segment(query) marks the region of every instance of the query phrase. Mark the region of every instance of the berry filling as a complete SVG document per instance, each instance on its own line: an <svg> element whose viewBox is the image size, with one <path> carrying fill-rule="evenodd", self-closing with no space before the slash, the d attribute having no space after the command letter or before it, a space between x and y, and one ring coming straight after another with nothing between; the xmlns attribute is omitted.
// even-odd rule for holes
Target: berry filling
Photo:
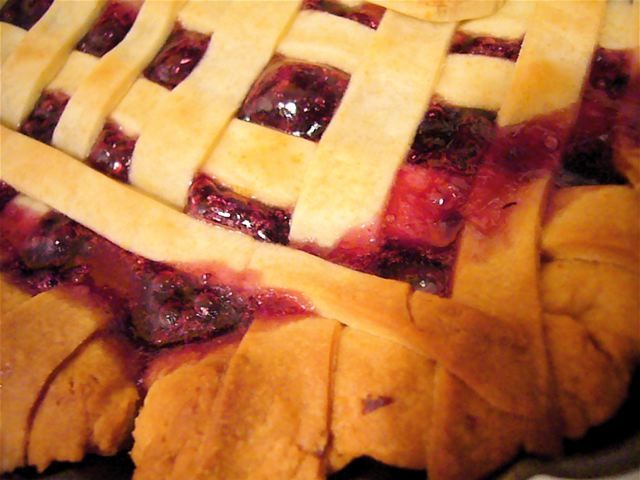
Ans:
<svg viewBox="0 0 640 480"><path fill-rule="evenodd" d="M50 144L56 126L70 98L69 96L62 92L58 91L44 91L35 106L28 118L24 121L20 127L20 132L44 143Z"/></svg>
<svg viewBox="0 0 640 480"><path fill-rule="evenodd" d="M432 247L443 248L453 244L463 224L461 210L466 202L471 186L472 178L454 174L444 170L413 165L404 165L398 172L395 183L392 189L385 216L383 231L386 238L398 244L409 248L426 249Z"/></svg>
<svg viewBox="0 0 640 480"><path fill-rule="evenodd" d="M139 5L129 0L125 2L121 2L113 0L107 6L97 21L85 36L80 41L76 47L79 51L93 55L97 57L101 57L119 44L133 26L139 10Z"/></svg>
<svg viewBox="0 0 640 480"><path fill-rule="evenodd" d="M227 286L211 284L171 268L155 265L142 271L141 275L142 290L132 309L132 325L136 335L152 345L162 346L178 342L186 342L217 335L249 323L251 319L251 313L248 307L247 299Z"/></svg>
<svg viewBox="0 0 640 480"><path fill-rule="evenodd" d="M162 347L207 339L246 328L256 315L266 315L278 318L308 313L311 309L292 293L258 289L249 284L232 286L221 281L214 273L191 273L166 264L148 260L124 250L57 212L39 213L10 202L0 214L0 269L7 277L34 295L62 284L85 285L101 298L108 300L121 315L128 332L145 347Z"/></svg>
<svg viewBox="0 0 640 480"><path fill-rule="evenodd" d="M5 205L11 201L17 194L17 191L4 181L0 180L0 211L4 209Z"/></svg>
<svg viewBox="0 0 640 480"><path fill-rule="evenodd" d="M474 37L462 32L456 32L453 39L450 49L450 53L467 54L481 55L505 59L516 62L522 45L522 39L512 40L481 36L479 37Z"/></svg>
<svg viewBox="0 0 640 480"><path fill-rule="evenodd" d="M22 28L28 30L42 17L52 4L54 0L8 0L0 10L0 21L12 24Z"/></svg>
<svg viewBox="0 0 640 480"><path fill-rule="evenodd" d="M144 71L144 76L148 79L161 85L170 90L174 88L190 74L199 63L208 47L210 40L210 36L184 29L178 24L174 29L163 47L151 63Z"/></svg>
<svg viewBox="0 0 640 480"><path fill-rule="evenodd" d="M611 50L600 47L596 50L592 64L589 79L589 84L593 89L605 92L610 99L615 100L620 100L624 95L630 80L631 60L633 57L633 52L626 50Z"/></svg>
<svg viewBox="0 0 640 480"><path fill-rule="evenodd" d="M379 253L377 272L379 276L408 282L414 290L422 291L442 296L450 296L451 286L451 274L457 250L453 245L443 248L426 248L414 249L388 242Z"/></svg>
<svg viewBox="0 0 640 480"><path fill-rule="evenodd" d="M373 29L377 29L385 12L385 8L378 5L365 2L355 6L351 7L342 4L336 1L328 0L305 0L303 4L303 9L317 10L322 11L354 21Z"/></svg>
<svg viewBox="0 0 640 480"><path fill-rule="evenodd" d="M494 141L484 157L483 162L477 173L474 185L463 213L466 221L470 222L479 230L487 234L503 224L509 209L519 203L518 190L531 181L556 171L559 166L570 129L574 112L570 109L538 117L523 123L502 128L498 130Z"/></svg>
<svg viewBox="0 0 640 480"><path fill-rule="evenodd" d="M191 216L238 230L259 240L274 243L287 244L290 226L290 214L284 210L268 206L256 200L246 198L221 185L206 175L200 173L194 179L190 187L188 201L185 210Z"/></svg>
<svg viewBox="0 0 640 480"><path fill-rule="evenodd" d="M621 103L616 124L614 128L617 142L623 149L640 149L640 72L636 72L631 78L625 95Z"/></svg>
<svg viewBox="0 0 640 480"><path fill-rule="evenodd" d="M457 240L464 221L463 212L472 188L473 181L487 148L495 133L494 113L481 110L453 107L440 102L433 102L418 129L405 163L399 170L380 224L369 229L355 231L343 238L331 252L318 252L306 245L305 250L318 254L331 261L362 271L385 277L409 282L414 289L445 296L450 292L451 274L457 250Z"/></svg>
<svg viewBox="0 0 640 480"><path fill-rule="evenodd" d="M405 162L409 164L423 164L428 167L443 168L453 173L469 176L475 174L488 141L493 137L494 129L495 113L477 109L455 107L436 101L430 107L419 126L410 151Z"/></svg>
<svg viewBox="0 0 640 480"><path fill-rule="evenodd" d="M606 184L623 184L628 181L615 169L613 158L613 147L614 125L630 80L631 51L609 50L599 48L593 59L589 81L585 88L578 117L564 155L562 168L556 179L556 185L563 186Z"/></svg>
<svg viewBox="0 0 640 480"><path fill-rule="evenodd" d="M253 85L238 114L239 119L274 128L289 134L317 142L321 138L341 100L350 78L348 74L330 67L303 63L276 56Z"/></svg>
<svg viewBox="0 0 640 480"><path fill-rule="evenodd" d="M112 122L108 121L105 125L91 151L87 161L94 168L117 180L127 183L131 161L137 138L128 137L118 125Z"/></svg>
<svg viewBox="0 0 640 480"><path fill-rule="evenodd" d="M0 269L14 278L32 294L40 293L63 283L77 284L82 283L86 275L86 269L78 260L86 247L89 236L89 232L61 215L53 214L45 214L43 218L37 213L18 207L11 203L3 210L0 220L0 231L5 241L2 245L2 262Z"/></svg>

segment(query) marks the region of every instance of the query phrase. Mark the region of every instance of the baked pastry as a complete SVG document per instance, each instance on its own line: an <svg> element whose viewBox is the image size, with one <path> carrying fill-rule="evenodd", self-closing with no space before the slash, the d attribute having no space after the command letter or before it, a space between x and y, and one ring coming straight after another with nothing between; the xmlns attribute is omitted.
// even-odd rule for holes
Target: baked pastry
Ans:
<svg viewBox="0 0 640 480"><path fill-rule="evenodd" d="M79 461L87 451L108 455L125 448L132 428L135 478L253 479L258 478L317 479L364 454L399 467L426 469L432 479L482 478L523 450L535 454L557 455L563 437L577 437L611 416L622 402L640 350L640 273L638 5L623 1L392 2L262 1L8 1L0 11L2 42L1 259L2 310L1 469L6 472L28 464L43 470L53 461Z"/></svg>

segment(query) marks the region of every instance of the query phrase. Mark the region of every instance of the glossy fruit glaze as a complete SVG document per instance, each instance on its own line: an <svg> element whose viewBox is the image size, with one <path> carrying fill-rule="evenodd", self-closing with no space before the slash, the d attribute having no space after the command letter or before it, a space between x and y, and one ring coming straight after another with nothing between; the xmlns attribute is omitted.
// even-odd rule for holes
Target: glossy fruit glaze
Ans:
<svg viewBox="0 0 640 480"><path fill-rule="evenodd" d="M107 121L91 151L87 161L89 165L111 177L126 183L128 179L131 161L137 138L126 135L122 129L115 122Z"/></svg>
<svg viewBox="0 0 640 480"><path fill-rule="evenodd" d="M598 184L623 184L628 181L616 170L613 159L614 128L630 79L631 61L634 53L627 50L609 50L600 48L595 51L588 82L585 87L576 123L563 158L562 167L555 182L560 186L591 185Z"/></svg>
<svg viewBox="0 0 640 480"><path fill-rule="evenodd" d="M209 222L225 226L244 233L262 241L287 245L290 226L290 213L280 209L266 205L256 200L244 197L225 187L204 174L198 174L191 183L185 212L194 217L203 219Z"/></svg>
<svg viewBox="0 0 640 480"><path fill-rule="evenodd" d="M361 271L408 282L416 289L442 295L449 294L451 274L457 252L457 239L464 222L463 212L484 152L494 136L494 113L476 109L457 108L438 100L432 104L422 120L404 164L399 169L385 210L379 224L369 229L355 231L343 238L331 252L319 252L311 248L305 248L330 260Z"/></svg>
<svg viewBox="0 0 640 480"><path fill-rule="evenodd" d="M90 287L96 295L108 301L121 315L128 334L142 346L149 348L163 347L216 337L247 326L257 314L279 317L308 313L313 309L294 294L258 288L248 280L239 279L233 285L223 282L216 273L201 273L202 269L184 269L146 259L122 249L107 240L59 213L52 211L43 214L14 201L8 203L0 213L0 272L33 295L60 285L84 285Z"/></svg>
<svg viewBox="0 0 640 480"><path fill-rule="evenodd" d="M44 90L34 108L28 117L20 126L20 132L44 143L50 144L56 126L70 98L68 95L60 91L52 91Z"/></svg>
<svg viewBox="0 0 640 480"><path fill-rule="evenodd" d="M151 63L144 71L144 76L148 79L161 85L171 90L184 80L196 67L204 55L210 43L211 36L188 30L177 24L163 47Z"/></svg>
<svg viewBox="0 0 640 480"><path fill-rule="evenodd" d="M489 235L504 224L511 208L520 203L521 199L519 195L522 187L537 179L552 175L559 168L576 109L572 108L537 117L524 123L498 129L496 136L484 157L483 162L477 173L473 189L463 212L466 222L472 223L477 230Z"/></svg>
<svg viewBox="0 0 640 480"><path fill-rule="evenodd" d="M352 20L373 29L377 29L385 12L385 8L378 5L365 2L351 7L332 0L305 0L302 8L307 9L323 11L331 14Z"/></svg>
<svg viewBox="0 0 640 480"><path fill-rule="evenodd" d="M107 5L98 19L89 31L80 41L76 47L79 51L93 55L97 57L101 57L112 49L122 41L133 25L137 16L140 6L139 2L111 0Z"/></svg>
<svg viewBox="0 0 640 480"><path fill-rule="evenodd" d="M29 30L47 11L53 2L53 0L8 0L0 10L0 21L12 24L24 29Z"/></svg>
<svg viewBox="0 0 640 480"><path fill-rule="evenodd" d="M348 74L331 67L299 62L276 55L253 85L238 114L239 119L274 128L289 134L318 142L332 118L341 100L350 78Z"/></svg>
<svg viewBox="0 0 640 480"><path fill-rule="evenodd" d="M459 31L455 33L451 46L450 53L482 55L487 56L506 59L514 62L517 60L522 44L522 39L503 39L492 37L481 36L475 37Z"/></svg>

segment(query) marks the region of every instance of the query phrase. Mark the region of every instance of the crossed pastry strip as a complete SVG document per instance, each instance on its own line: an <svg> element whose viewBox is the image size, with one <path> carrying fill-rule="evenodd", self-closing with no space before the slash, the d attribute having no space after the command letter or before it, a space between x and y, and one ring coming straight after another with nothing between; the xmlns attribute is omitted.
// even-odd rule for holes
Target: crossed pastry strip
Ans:
<svg viewBox="0 0 640 480"><path fill-rule="evenodd" d="M359 273L281 246L259 244L242 235L204 225L127 186L116 184L66 155L3 127L2 178L25 194L46 203L122 247L150 259L181 265L221 262L230 269L257 275L262 285L299 291L313 303L317 316L282 324L258 318L241 341L158 365L148 377L149 391L136 425L134 452L138 477L245 478L278 474L286 478L322 477L326 458L333 469L364 453L392 464L427 469L434 478L468 478L483 475L505 462L523 445L531 452L544 452L558 442L560 432L574 437L611 415L622 399L638 350L638 194L626 187L577 187L556 193L541 231L550 177L539 178L516 193L518 201L502 234L486 237L470 226L464 231L452 299L410 292L408 285ZM9 416L16 426L3 428L3 470L28 462L43 467L52 459L80 459L87 444L106 455L116 450L133 416L137 394L124 370L125 356L100 336L106 321L87 301L56 290L27 299L15 293L2 330L24 332L5 339L2 352L29 352L30 332L58 324L69 309L89 323L41 366L26 394L12 392L11 371L3 380L3 391L24 401L6 401L21 411ZM153 119L128 119L140 135L133 163L132 184L180 206L193 173L219 133L220 143L203 167L219 175L224 169L220 147L232 151L249 135L281 145L271 132L233 120L222 134L241 98L226 99L215 113L199 107L198 74L181 89L163 93ZM386 80L376 62L384 64L385 56L360 60L339 50L345 66L353 65L353 88L318 146L287 137L286 151L313 158L302 183L292 179L268 198L287 206L298 201L293 234L328 242L347 227L321 231L317 228L336 203L349 201L324 191L338 179L354 189L375 189L375 182L364 184L354 174L380 179L386 193L398 164L352 161L342 164L339 152L355 153L349 159L377 156L377 151L350 151L352 139L341 127L364 115L352 106ZM483 107L500 107L498 121L504 126L576 103L596 38L598 17L604 7L594 2L583 7L584 22L572 20L569 27L581 48L552 53L547 48L548 36L569 16L569 8L540 6L529 24L526 45L516 66L487 59L499 67L485 77L488 84L497 76L513 88L505 98L490 98ZM438 90L432 60L443 58L453 26L424 27L421 23L390 13L369 47L396 59L401 52L388 43L401 30L410 42L432 42L434 54L397 73L424 98L411 112L403 111L393 138L404 135L409 141L432 89L454 99L455 91ZM115 366L93 396L105 395L114 412L106 441L99 433L100 418L89 406L91 395L70 397L88 413L75 434L77 450L47 452L46 435L57 412L55 397L67 399L72 378L86 379L91 363ZM69 146L64 126L86 121L86 139L93 138L119 99L115 95L87 116L81 93L104 85L82 80L52 142L83 159L92 142ZM161 152L153 145L176 125L164 121L184 114L178 98L193 108L183 115L201 115L208 129ZM139 79L132 63L125 78L114 80L121 97L133 86L113 115L123 119L128 111L148 111L125 107L157 88ZM443 75L450 79L472 62L449 55ZM381 198L349 213L357 222L380 210ZM243 7L221 6L232 10L221 18L250 23ZM285 24L296 9L284 4L269 14ZM214 73L223 60L214 56L199 76ZM163 9L167 19L178 13L179 3L147 8ZM20 375L27 369L27 358L8 359ZM186 160L173 170L168 159L180 150ZM237 37L222 25L212 40ZM539 243L550 260L538 271ZM3 121L12 126L13 107L3 107ZM265 63L272 47L262 37ZM586 211L604 212L596 220L584 217ZM257 70L246 69L247 89ZM283 26L272 23L275 42ZM380 154L400 159L402 154L381 150ZM167 33L171 22L152 26ZM294 29L289 34L313 33L313 29ZM558 83L559 62L567 77ZM92 75L110 70L106 61ZM67 177L78 181L72 189L65 186ZM313 23L312 13L295 21ZM37 85L22 90L34 97ZM585 277L597 282L586 291ZM48 309L54 318L40 317ZM553 424L558 413L563 426ZM617 216L605 215L613 206ZM72 74L64 82L78 82Z"/></svg>

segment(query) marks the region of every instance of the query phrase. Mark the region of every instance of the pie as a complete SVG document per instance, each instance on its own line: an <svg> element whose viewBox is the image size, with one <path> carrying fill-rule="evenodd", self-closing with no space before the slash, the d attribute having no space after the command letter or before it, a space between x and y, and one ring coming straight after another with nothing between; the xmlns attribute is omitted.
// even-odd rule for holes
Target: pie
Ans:
<svg viewBox="0 0 640 480"><path fill-rule="evenodd" d="M2 48L0 209L1 355L1 472L34 465L41 472L54 461L79 461L88 453L108 455L130 448L137 479L320 479L364 455L401 468L426 469L433 480L481 479L519 454L559 455L564 438L578 438L613 415L624 400L640 351L640 70L638 51L638 2L498 0L339 1L335 0L228 1L164 0L7 0L0 10Z"/></svg>

